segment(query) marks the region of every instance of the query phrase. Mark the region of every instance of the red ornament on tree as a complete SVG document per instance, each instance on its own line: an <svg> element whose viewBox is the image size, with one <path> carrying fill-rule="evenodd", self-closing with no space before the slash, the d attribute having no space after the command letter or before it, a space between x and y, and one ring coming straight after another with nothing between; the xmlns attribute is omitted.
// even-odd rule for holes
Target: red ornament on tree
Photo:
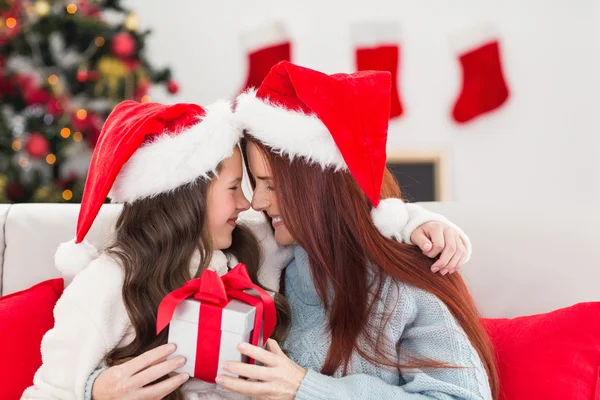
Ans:
<svg viewBox="0 0 600 400"><path fill-rule="evenodd" d="M80 119L76 114L72 116L71 125L75 130L86 134L87 139L88 137L88 142L92 148L94 147L98 138L103 122L101 118L98 114L91 113L87 113L83 119Z"/></svg>
<svg viewBox="0 0 600 400"><path fill-rule="evenodd" d="M33 88L26 89L23 94L23 99L24 97L25 103L29 106L35 105L46 104L50 99L50 94L46 91L42 89L35 87L31 87Z"/></svg>
<svg viewBox="0 0 600 400"><path fill-rule="evenodd" d="M17 36L22 32L22 24L20 15L20 11L21 3L16 1L11 5L9 10L0 10L0 19L3 19L2 29L0 29L0 45L4 45Z"/></svg>
<svg viewBox="0 0 600 400"><path fill-rule="evenodd" d="M130 57L135 54L136 48L136 42L134 38L130 34L126 32L120 32L113 37L111 48L113 53L118 56L124 58Z"/></svg>
<svg viewBox="0 0 600 400"><path fill-rule="evenodd" d="M167 88L169 92L169 93L174 94L178 93L179 89L179 88L178 84L174 81L173 80L169 80L169 81L167 84Z"/></svg>
<svg viewBox="0 0 600 400"><path fill-rule="evenodd" d="M34 88L36 84L36 81L34 76L30 74L17 74L14 78L15 83L19 85L22 91L26 91Z"/></svg>
<svg viewBox="0 0 600 400"><path fill-rule="evenodd" d="M25 194L26 194L25 189L21 184L14 182L10 183L6 189L6 194L9 200L14 203L19 202L24 198Z"/></svg>
<svg viewBox="0 0 600 400"><path fill-rule="evenodd" d="M34 76L29 74L17 74L14 78L14 82L18 85L23 94L23 98L27 106L42 104L47 103L50 99L50 94L38 86L36 80Z"/></svg>
<svg viewBox="0 0 600 400"><path fill-rule="evenodd" d="M79 177L72 171L70 171L66 177L54 181L54 184L62 190L72 189L73 186L76 182Z"/></svg>
<svg viewBox="0 0 600 400"><path fill-rule="evenodd" d="M77 72L77 80L82 83L87 81L89 77L89 74L87 70L82 69Z"/></svg>
<svg viewBox="0 0 600 400"><path fill-rule="evenodd" d="M4 96L9 97L13 96L16 92L17 88L15 83L11 77L4 72L4 71L0 69L0 96Z"/></svg>
<svg viewBox="0 0 600 400"><path fill-rule="evenodd" d="M79 4L78 9L83 15L91 17L99 18L101 15L101 9L98 7L92 4L90 1L86 0L79 0Z"/></svg>
<svg viewBox="0 0 600 400"><path fill-rule="evenodd" d="M62 115L64 113L64 109L62 105L60 100L56 98L51 98L48 103L47 105L47 109L49 113L55 117Z"/></svg>
<svg viewBox="0 0 600 400"><path fill-rule="evenodd" d="M133 72L136 69L140 67L141 63L140 61L135 59L136 58L132 58L128 59L122 59L122 61L129 70L129 71Z"/></svg>
<svg viewBox="0 0 600 400"><path fill-rule="evenodd" d="M94 127L93 127L87 135L87 140L88 144L91 149L95 148L96 145L98 141L101 131L101 129Z"/></svg>
<svg viewBox="0 0 600 400"><path fill-rule="evenodd" d="M96 114L92 114L88 116L90 123L90 127L88 131L87 139L89 144L91 148L94 148L99 138L100 134L103 124L103 120L100 115Z"/></svg>
<svg viewBox="0 0 600 400"><path fill-rule="evenodd" d="M134 98L139 101L142 97L148 94L148 92L150 85L149 81L145 80L141 80L138 84L135 91Z"/></svg>
<svg viewBox="0 0 600 400"><path fill-rule="evenodd" d="M46 156L49 152L50 148L48 139L40 133L33 133L29 138L25 147L28 154L33 158L40 159Z"/></svg>
<svg viewBox="0 0 600 400"><path fill-rule="evenodd" d="M89 128L90 130L91 124L90 115L86 113L84 118L79 118L76 113L72 115L71 122L72 127L77 131L82 132L86 132Z"/></svg>

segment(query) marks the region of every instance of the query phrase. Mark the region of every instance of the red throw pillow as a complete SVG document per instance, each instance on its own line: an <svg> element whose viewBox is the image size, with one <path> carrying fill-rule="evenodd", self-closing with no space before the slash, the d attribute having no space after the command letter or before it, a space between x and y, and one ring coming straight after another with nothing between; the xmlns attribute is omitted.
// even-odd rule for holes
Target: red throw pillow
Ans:
<svg viewBox="0 0 600 400"><path fill-rule="evenodd" d="M600 302L589 302L576 305L544 314L508 319L484 319L483 322L494 344L499 369L501 400L530 400L534 399L553 400L600 400Z"/></svg>
<svg viewBox="0 0 600 400"><path fill-rule="evenodd" d="M33 376L42 363L40 349L42 337L54 324L53 309L64 288L64 282L62 278L42 282L26 290L0 297L0 398L9 400L20 398L24 390L33 384Z"/></svg>

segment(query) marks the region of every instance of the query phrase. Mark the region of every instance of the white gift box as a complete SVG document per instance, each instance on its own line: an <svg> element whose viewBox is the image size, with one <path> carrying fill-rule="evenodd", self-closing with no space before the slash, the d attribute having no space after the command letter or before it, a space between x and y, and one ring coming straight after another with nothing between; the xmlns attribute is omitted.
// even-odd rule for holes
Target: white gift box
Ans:
<svg viewBox="0 0 600 400"><path fill-rule="evenodd" d="M256 312L255 307L241 301L233 299L223 308L221 324L221 335L217 375L226 375L237 377L236 375L223 371L221 367L224 362L230 361L247 362L247 357L242 355L237 349L238 344L242 342L249 342L253 331ZM194 376L198 338L198 327L199 321L202 317L200 309L202 303L194 299L187 299L178 304L170 324L168 342L176 344L178 350L168 358L181 355L187 359L184 366L175 371L179 373L187 373L190 377ZM246 293L258 296L253 289L248 289ZM262 345L262 323L258 344ZM273 297L274 293L266 291Z"/></svg>

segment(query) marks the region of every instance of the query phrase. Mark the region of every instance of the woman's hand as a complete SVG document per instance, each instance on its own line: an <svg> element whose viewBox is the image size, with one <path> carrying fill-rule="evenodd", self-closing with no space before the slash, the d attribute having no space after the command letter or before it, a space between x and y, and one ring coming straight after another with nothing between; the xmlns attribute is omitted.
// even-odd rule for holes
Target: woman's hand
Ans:
<svg viewBox="0 0 600 400"><path fill-rule="evenodd" d="M178 388L188 380L189 376L184 373L176 375L158 383L150 385L154 381L167 375L185 364L185 359L180 356L167 360L166 357L175 351L176 346L172 344L167 344L148 351L133 359L122 364L108 368L100 373L92 386L92 400L130 399L135 400L148 400L161 399Z"/></svg>
<svg viewBox="0 0 600 400"><path fill-rule="evenodd" d="M260 366L237 362L228 362L223 365L223 369L237 375L258 381L251 381L222 375L218 376L216 382L228 390L260 400L293 400L307 371L288 358L283 352L275 340L269 339L267 343L267 350L243 342L237 347L242 354L261 362L265 366Z"/></svg>
<svg viewBox="0 0 600 400"><path fill-rule="evenodd" d="M450 227L440 222L435 222L431 221L423 224L413 231L410 238L411 242L419 247L425 255L431 258L436 258L439 254L439 258L431 267L432 272L437 273L439 270L441 275L451 274L460 270L468 257L468 253L465 244L457 231Z"/></svg>

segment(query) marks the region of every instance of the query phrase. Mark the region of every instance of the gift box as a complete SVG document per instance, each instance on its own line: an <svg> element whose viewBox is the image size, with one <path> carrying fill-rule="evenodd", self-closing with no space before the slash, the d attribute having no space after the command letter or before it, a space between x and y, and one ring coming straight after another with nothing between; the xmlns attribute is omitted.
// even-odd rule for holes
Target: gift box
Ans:
<svg viewBox="0 0 600 400"><path fill-rule="evenodd" d="M221 365L227 361L251 362L236 349L239 342L248 342L258 346L263 346L272 333L276 323L276 314L273 299L274 293L270 293L253 284L244 265L240 264L222 277L212 270L205 270L201 276L186 283L183 287L168 294L159 306L157 321L157 334L169 325L169 343L177 344L177 350L171 357L180 355L186 357L186 364L175 372L184 372L196 378L213 383L218 374L234 375L221 370Z"/></svg>

